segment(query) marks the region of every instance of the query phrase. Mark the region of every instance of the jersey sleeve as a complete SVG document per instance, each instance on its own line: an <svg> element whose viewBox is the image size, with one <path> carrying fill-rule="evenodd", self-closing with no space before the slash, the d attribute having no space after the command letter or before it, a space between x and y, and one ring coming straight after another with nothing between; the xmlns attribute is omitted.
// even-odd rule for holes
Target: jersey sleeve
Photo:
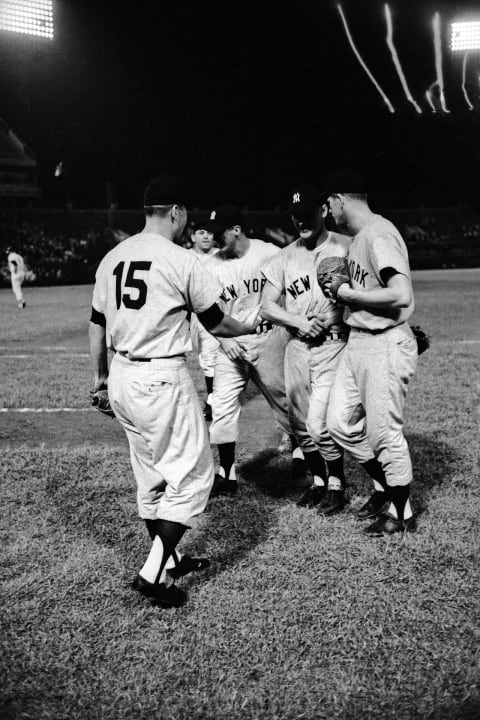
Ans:
<svg viewBox="0 0 480 720"><path fill-rule="evenodd" d="M266 261L262 268L262 273L266 280L272 284L279 291L284 292L285 288L284 273L284 258L283 253L280 251L272 255L272 257Z"/></svg>
<svg viewBox="0 0 480 720"><path fill-rule="evenodd" d="M107 278L104 264L102 262L96 271L95 282L92 299L92 307L96 312L106 316L107 285Z"/></svg>
<svg viewBox="0 0 480 720"><path fill-rule="evenodd" d="M203 312L216 303L220 296L222 289L215 275L204 267L199 261L195 260L192 265L188 279L186 290L187 302L189 309L198 314Z"/></svg>
<svg viewBox="0 0 480 720"><path fill-rule="evenodd" d="M383 234L375 236L370 244L369 251L370 261L377 277L380 279L381 270L391 267L399 273L409 277L410 271L406 247L401 239L397 238L393 235Z"/></svg>

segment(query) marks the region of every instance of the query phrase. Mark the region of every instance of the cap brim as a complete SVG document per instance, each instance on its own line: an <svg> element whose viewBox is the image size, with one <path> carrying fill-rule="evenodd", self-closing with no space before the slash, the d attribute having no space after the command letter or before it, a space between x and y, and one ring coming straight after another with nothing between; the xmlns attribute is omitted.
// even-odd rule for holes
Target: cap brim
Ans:
<svg viewBox="0 0 480 720"><path fill-rule="evenodd" d="M226 226L221 224L214 221L210 221L208 222L202 226L202 228L211 233L216 234L222 233L227 229Z"/></svg>

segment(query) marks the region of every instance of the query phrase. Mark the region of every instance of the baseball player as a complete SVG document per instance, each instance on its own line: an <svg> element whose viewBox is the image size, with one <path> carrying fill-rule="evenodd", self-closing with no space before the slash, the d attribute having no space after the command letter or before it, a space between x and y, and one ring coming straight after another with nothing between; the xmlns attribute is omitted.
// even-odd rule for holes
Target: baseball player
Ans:
<svg viewBox="0 0 480 720"><path fill-rule="evenodd" d="M217 304L223 289L191 253L172 242L180 236L186 223L185 192L178 180L160 175L146 188L144 196L145 226L142 232L125 240L109 252L100 263L96 275L89 332L91 357L94 371L94 402L107 387L112 410L124 428L129 442L132 467L136 479L139 516L145 520L152 542L150 552L134 583L137 591L164 606L177 606L186 601L186 594L174 584L174 578L205 566L207 561L180 558L176 548L183 534L205 507L213 483L214 468L207 430L193 382L187 371L185 356L192 348L188 319L191 312L195 312L204 326L213 334L228 337L256 332L253 324L239 322L225 315ZM116 351L108 371L107 348Z"/></svg>
<svg viewBox="0 0 480 720"><path fill-rule="evenodd" d="M213 416L210 431L210 441L218 446L220 466L216 474L212 495L233 494L237 491L235 452L241 408L241 396L251 378L271 407L278 423L284 432L292 433L288 415L283 364L287 336L282 328L272 326L271 322L264 322L256 328L258 334L234 339L221 339L216 359L212 403ZM234 206L224 205L213 211L207 229L221 237L225 246L208 262L208 269L217 276L222 288L219 304L223 311L231 317L243 322L254 323L258 319L262 286L265 282L260 270L266 261L280 251L277 247L263 241L247 237L243 230L244 222L241 212Z"/></svg>
<svg viewBox="0 0 480 720"><path fill-rule="evenodd" d="M218 346L218 342L199 322L196 315L192 315L190 323L190 329L194 348L198 355L199 365L203 372L207 391L207 399L205 403L203 412L206 420L211 422L212 418L211 400L213 389L213 382L215 359ZM193 231L191 235L192 246L191 251L196 256L199 261L203 263L218 252L218 248L214 244L214 234L205 229L205 223L199 222L193 225Z"/></svg>
<svg viewBox="0 0 480 720"><path fill-rule="evenodd" d="M363 531L372 536L415 530L415 523L409 498L412 469L408 446L403 433L403 414L409 380L414 373L417 361L417 345L407 320L415 309L407 248L398 230L392 223L369 209L364 179L355 171L341 170L332 174L327 181L328 199L332 215L337 225L345 225L354 236L349 252L350 284L345 282L336 288L336 298L346 305L344 318L350 329L349 339L339 364L331 393L327 424L331 436L361 463L373 480L375 491L358 513L360 518L378 518ZM326 283L325 292L331 291L334 281ZM387 515L379 513L388 502Z"/></svg>
<svg viewBox="0 0 480 720"><path fill-rule="evenodd" d="M312 507L318 505L321 513L331 515L340 512L345 507L345 480L343 468L343 451L326 430L326 417L329 395L335 372L345 345L348 332L342 321L342 310L323 294L317 280L317 267L321 259L334 256L344 258L348 252L350 238L327 230L324 224L327 208L323 203L321 191L312 185L301 185L292 192L289 209L300 238L285 248L268 263L263 270L266 281L262 296L261 314L263 318L287 327L290 335L285 357L285 373L288 403L293 430L301 447L313 478L313 483L300 500L298 505Z"/></svg>
<svg viewBox="0 0 480 720"><path fill-rule="evenodd" d="M23 296L22 285L25 278L25 266L23 257L12 248L8 247L6 251L9 270L11 277L11 282L12 290L14 294L19 308L24 308L27 306Z"/></svg>

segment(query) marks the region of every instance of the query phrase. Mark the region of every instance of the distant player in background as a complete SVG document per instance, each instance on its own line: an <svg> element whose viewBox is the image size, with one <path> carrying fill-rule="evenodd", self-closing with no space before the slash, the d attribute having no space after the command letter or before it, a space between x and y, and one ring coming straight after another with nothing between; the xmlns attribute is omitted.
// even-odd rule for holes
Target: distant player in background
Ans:
<svg viewBox="0 0 480 720"><path fill-rule="evenodd" d="M238 437L242 394L251 379L268 402L278 423L284 432L291 434L285 390L284 357L287 338L284 329L264 321L257 328L257 335L228 339L222 337L216 358L212 404L213 418L210 428L210 441L218 446L220 466L216 475L211 495L232 494L238 491L235 464L235 448ZM207 228L223 240L223 247L207 264L206 269L217 277L222 287L219 304L224 313L240 322L255 323L258 319L262 286L264 282L261 267L280 250L272 244L246 236L244 229L244 219L240 211L235 206L222 206L213 211Z"/></svg>
<svg viewBox="0 0 480 720"><path fill-rule="evenodd" d="M198 320L197 315L191 315L190 330L195 351L198 355L199 364L204 374L207 391L207 398L204 407L204 416L207 421L212 421L212 410L211 406L215 360L217 351L219 345L218 340L209 333ZM192 224L193 229L190 238L192 245L191 251L202 264L218 252L218 248L214 243L214 235L205 228L208 221Z"/></svg>
<svg viewBox="0 0 480 720"><path fill-rule="evenodd" d="M23 295L22 287L25 277L25 264L22 256L16 252L13 248L9 247L6 252L7 256L8 265L11 277L11 282L12 290L14 294L19 308L25 308L26 304Z"/></svg>

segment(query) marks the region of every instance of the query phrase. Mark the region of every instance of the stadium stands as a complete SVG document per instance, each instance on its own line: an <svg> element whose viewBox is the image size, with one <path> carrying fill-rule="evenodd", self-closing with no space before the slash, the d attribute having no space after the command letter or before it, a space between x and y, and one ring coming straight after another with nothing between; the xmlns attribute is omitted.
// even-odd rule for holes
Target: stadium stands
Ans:
<svg viewBox="0 0 480 720"><path fill-rule="evenodd" d="M143 226L143 213L138 211L60 210L33 209L21 208L14 212L5 210L0 215L0 253L4 259L6 247L13 246L23 255L30 273L27 281L42 285L65 284L80 284L92 282L97 265L106 252L124 237L139 231ZM480 267L480 219L466 205L453 208L423 208L383 211L400 229L408 245L412 269L464 267ZM247 234L267 240L281 247L294 240L294 232L289 217L279 212L246 211ZM1 271L0 278L4 285L10 282L5 258L0 264ZM207 212L195 210L189 214L191 221L205 218ZM189 229L188 227L181 244L189 247Z"/></svg>

